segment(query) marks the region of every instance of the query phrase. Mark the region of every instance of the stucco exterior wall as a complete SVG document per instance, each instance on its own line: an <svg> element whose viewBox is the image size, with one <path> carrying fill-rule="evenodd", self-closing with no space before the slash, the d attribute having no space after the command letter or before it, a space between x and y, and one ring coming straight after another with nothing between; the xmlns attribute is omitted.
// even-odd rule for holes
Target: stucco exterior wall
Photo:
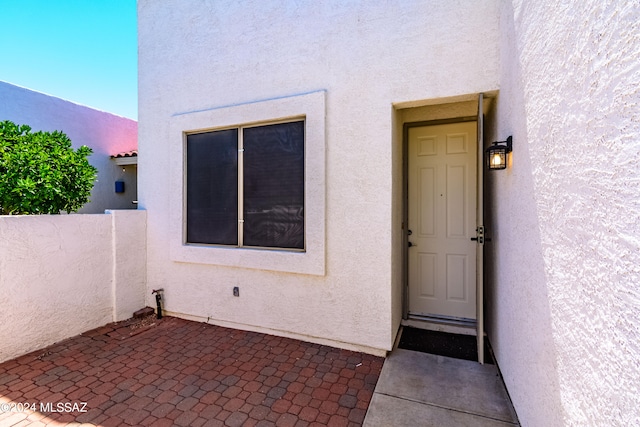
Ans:
<svg viewBox="0 0 640 427"><path fill-rule="evenodd" d="M63 131L71 140L74 148L86 145L94 150L88 161L98 169L98 176L94 186L90 200L79 212L84 213L102 213L107 209L136 209L132 201L137 200L137 175L135 166L117 166L110 156L118 153L137 149L137 121L118 116L0 81L0 121L9 120L17 124L27 124L35 131ZM115 183L118 179L125 182L125 193L115 193Z"/></svg>
<svg viewBox="0 0 640 427"><path fill-rule="evenodd" d="M640 105L640 70L637 59L640 53L640 5L636 2L604 2L589 0L577 2L525 1L504 2L501 14L501 86L492 138L502 140L513 134L514 146L510 168L490 175L493 239L489 252L491 277L489 335L510 394L523 426L594 425L640 425L638 398L640 391L640 224L638 213L640 209L640 124L637 113Z"/></svg>
<svg viewBox="0 0 640 427"><path fill-rule="evenodd" d="M132 317L132 313L145 306L146 278L146 211L138 210L113 210L105 212L112 218L112 238L111 245L113 261L113 284L112 290L113 321L120 321Z"/></svg>
<svg viewBox="0 0 640 427"><path fill-rule="evenodd" d="M7 360L114 321L130 318L134 311L144 306L144 253L143 240L145 211L119 211L109 215L53 215L31 216L0 216L0 339L0 362Z"/></svg>
<svg viewBox="0 0 640 427"><path fill-rule="evenodd" d="M148 211L148 288L164 287L166 310L175 314L248 329L255 329L379 353L390 349L397 330L401 303L398 291L401 279L401 161L393 103L471 94L498 88L498 1L408 1L399 3L326 1L304 3L251 1L239 3L232 1L205 2L177 0L160 2L138 1L139 33L139 64L140 206ZM176 190L169 173L176 144L182 143L171 130L172 118L280 99L325 91L325 263L324 274L304 274L171 260L172 198ZM232 297L232 287L240 287L240 297Z"/></svg>

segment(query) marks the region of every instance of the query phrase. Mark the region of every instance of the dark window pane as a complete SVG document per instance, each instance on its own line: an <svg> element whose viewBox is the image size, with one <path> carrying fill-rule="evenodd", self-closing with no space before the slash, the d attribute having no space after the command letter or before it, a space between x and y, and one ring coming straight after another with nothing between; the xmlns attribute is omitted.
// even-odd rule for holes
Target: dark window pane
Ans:
<svg viewBox="0 0 640 427"><path fill-rule="evenodd" d="M226 130L206 133L187 135L187 242L217 244L237 245L238 208L237 169L238 146L237 148L238 129Z"/></svg>
<svg viewBox="0 0 640 427"><path fill-rule="evenodd" d="M251 246L304 249L304 121L248 128L243 129L244 157L244 245Z"/></svg>

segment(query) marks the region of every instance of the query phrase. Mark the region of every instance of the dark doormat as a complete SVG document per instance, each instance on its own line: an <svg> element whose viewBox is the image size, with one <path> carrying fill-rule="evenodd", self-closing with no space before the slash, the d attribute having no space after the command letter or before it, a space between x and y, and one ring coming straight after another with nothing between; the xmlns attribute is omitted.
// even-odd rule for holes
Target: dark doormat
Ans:
<svg viewBox="0 0 640 427"><path fill-rule="evenodd" d="M402 331L400 342L398 347L404 349L460 359L473 361L477 361L477 344L475 336L454 334L408 327L404 327ZM488 347L488 343L485 337L485 363L494 364Z"/></svg>

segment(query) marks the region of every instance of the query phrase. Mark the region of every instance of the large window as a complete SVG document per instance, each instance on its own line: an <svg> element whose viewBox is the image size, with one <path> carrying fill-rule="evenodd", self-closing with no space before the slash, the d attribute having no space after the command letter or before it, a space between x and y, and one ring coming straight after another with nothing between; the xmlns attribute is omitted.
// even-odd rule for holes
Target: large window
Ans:
<svg viewBox="0 0 640 427"><path fill-rule="evenodd" d="M305 121L298 121L228 129L203 133L188 134L186 142L186 242L191 243L305 250L304 180L305 148Z"/></svg>
<svg viewBox="0 0 640 427"><path fill-rule="evenodd" d="M325 90L306 93L264 100L175 113L168 118L168 139L166 143L171 178L167 183L168 209L166 213L168 222L169 256L172 262L195 263L226 268L250 269L324 276L326 256L326 140L325 136L326 122Z"/></svg>

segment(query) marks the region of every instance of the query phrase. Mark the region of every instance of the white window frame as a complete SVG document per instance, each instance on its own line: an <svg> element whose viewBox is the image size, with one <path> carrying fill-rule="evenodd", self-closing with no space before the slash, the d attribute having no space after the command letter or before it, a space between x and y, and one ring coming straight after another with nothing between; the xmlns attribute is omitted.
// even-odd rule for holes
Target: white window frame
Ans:
<svg viewBox="0 0 640 427"><path fill-rule="evenodd" d="M326 196L325 161L325 90L300 95L175 115L170 118L170 172L172 187L169 203L170 209L170 257L172 261L318 275L325 275L325 200ZM238 128L298 120L305 119L305 251L276 250L265 248L186 244L186 135L238 127Z"/></svg>

